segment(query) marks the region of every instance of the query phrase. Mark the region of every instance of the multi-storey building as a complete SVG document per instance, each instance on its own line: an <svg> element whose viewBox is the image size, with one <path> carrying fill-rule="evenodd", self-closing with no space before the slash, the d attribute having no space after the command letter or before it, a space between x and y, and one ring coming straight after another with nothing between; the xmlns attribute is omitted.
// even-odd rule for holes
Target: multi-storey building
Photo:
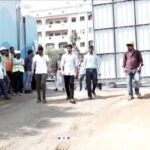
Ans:
<svg viewBox="0 0 150 150"><path fill-rule="evenodd" d="M78 42L77 40L77 45L81 53L85 53L87 50L89 44L93 44L93 30L92 11L92 5L90 4L85 4L83 5L79 4L81 5L67 7L57 8L46 10L41 10L29 12L38 19L37 20L38 38L40 44L41 44L46 48L58 49L62 47L67 43L70 43L70 38L72 34L75 30L79 37Z"/></svg>

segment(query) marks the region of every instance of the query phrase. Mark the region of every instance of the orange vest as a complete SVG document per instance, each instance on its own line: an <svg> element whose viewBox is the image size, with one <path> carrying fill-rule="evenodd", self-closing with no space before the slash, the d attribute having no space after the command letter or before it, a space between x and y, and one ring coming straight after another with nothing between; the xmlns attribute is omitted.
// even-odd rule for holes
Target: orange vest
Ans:
<svg viewBox="0 0 150 150"><path fill-rule="evenodd" d="M7 57L6 60L6 71L12 71L12 61L11 57Z"/></svg>

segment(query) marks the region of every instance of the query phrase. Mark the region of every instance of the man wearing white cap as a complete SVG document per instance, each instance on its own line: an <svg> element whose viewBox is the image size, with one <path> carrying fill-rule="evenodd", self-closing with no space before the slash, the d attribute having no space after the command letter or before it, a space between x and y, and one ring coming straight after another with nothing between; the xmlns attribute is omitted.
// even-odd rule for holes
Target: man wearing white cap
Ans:
<svg viewBox="0 0 150 150"><path fill-rule="evenodd" d="M140 52L140 51L134 49L134 42L131 41L126 44L127 46L128 51L124 54L123 65L124 71L126 72L127 76L127 82L129 98L128 99L129 101L133 99L134 99L133 94L133 88L132 90L133 84L132 86L133 79L135 82L135 93L139 99L140 97L141 99L141 95L139 90L140 82L139 83L140 79L140 75L141 69L143 65L143 61L142 56Z"/></svg>
<svg viewBox="0 0 150 150"><path fill-rule="evenodd" d="M1 47L0 49L1 61L1 62L5 69L6 69L6 52L7 52L5 47Z"/></svg>
<svg viewBox="0 0 150 150"><path fill-rule="evenodd" d="M13 70L12 70L14 77L15 82L14 87L14 91L15 95L19 94L17 95L22 96L23 90L23 80L24 66L24 60L25 59L21 58L21 52L19 50L15 50L15 54L16 56L13 60Z"/></svg>

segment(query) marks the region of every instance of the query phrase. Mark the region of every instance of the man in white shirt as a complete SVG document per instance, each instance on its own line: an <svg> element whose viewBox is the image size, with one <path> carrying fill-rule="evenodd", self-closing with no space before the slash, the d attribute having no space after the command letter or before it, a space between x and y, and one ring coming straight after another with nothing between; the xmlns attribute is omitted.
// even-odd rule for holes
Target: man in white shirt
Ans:
<svg viewBox="0 0 150 150"><path fill-rule="evenodd" d="M46 81L47 75L49 72L49 60L48 56L43 53L43 49L44 50L42 46L40 46L42 45L38 46L38 54L35 55L33 59L32 72L33 74L35 70L36 85L38 98L37 99L37 103L40 103L41 101L41 88L42 90L42 97L43 103L44 103L48 102L46 100Z"/></svg>
<svg viewBox="0 0 150 150"><path fill-rule="evenodd" d="M70 44L66 46L67 50L67 53L62 56L61 63L61 67L62 73L64 77L65 87L67 96L67 100L70 100L71 103L75 104L76 102L74 98L74 79L77 78L78 68L78 60L77 55L72 52L72 45Z"/></svg>
<svg viewBox="0 0 150 150"><path fill-rule="evenodd" d="M87 55L85 55L84 60L84 66L86 70L86 80L88 95L89 99L92 99L92 93L95 97L96 95L95 90L97 86L97 73L99 73L99 65L97 57L94 53L94 48L93 46L89 46L89 51ZM92 82L93 88L91 88L91 80Z"/></svg>

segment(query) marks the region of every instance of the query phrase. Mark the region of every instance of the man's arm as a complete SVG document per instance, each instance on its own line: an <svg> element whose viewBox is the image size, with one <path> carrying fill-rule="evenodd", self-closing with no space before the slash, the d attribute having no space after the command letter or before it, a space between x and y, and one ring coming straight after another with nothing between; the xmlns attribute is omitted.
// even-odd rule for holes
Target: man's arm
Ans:
<svg viewBox="0 0 150 150"><path fill-rule="evenodd" d="M62 75L64 75L64 67L65 63L64 54L61 59L60 68L61 66Z"/></svg>
<svg viewBox="0 0 150 150"><path fill-rule="evenodd" d="M137 70L140 71L141 71L141 69L144 64L143 65L143 60L140 50L138 54L139 62L139 66Z"/></svg>
<svg viewBox="0 0 150 150"><path fill-rule="evenodd" d="M34 72L36 68L36 61L34 56L32 66L32 72L34 75Z"/></svg>
<svg viewBox="0 0 150 150"><path fill-rule="evenodd" d="M126 54L124 54L123 61L123 66L122 66L126 72L126 65L127 59Z"/></svg>

